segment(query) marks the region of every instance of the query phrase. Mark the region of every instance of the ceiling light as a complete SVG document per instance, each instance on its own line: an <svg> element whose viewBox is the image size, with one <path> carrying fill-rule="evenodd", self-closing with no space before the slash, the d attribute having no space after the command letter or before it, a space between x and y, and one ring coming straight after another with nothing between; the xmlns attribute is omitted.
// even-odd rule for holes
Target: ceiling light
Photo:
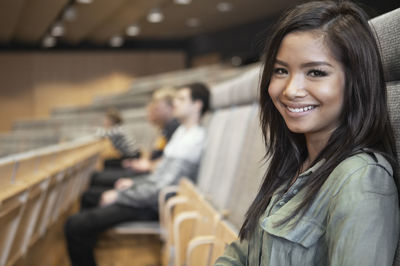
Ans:
<svg viewBox="0 0 400 266"><path fill-rule="evenodd" d="M77 0L78 3L85 4L90 4L94 1L92 0Z"/></svg>
<svg viewBox="0 0 400 266"><path fill-rule="evenodd" d="M51 36L47 36L43 39L42 44L43 46L47 48L53 47L55 46L57 41L55 37Z"/></svg>
<svg viewBox="0 0 400 266"><path fill-rule="evenodd" d="M191 0L174 0L174 3L181 5L186 5L191 3L193 1Z"/></svg>
<svg viewBox="0 0 400 266"><path fill-rule="evenodd" d="M147 20L152 23L157 23L161 22L164 18L164 16L160 9L156 8L155 8L151 10L147 16Z"/></svg>
<svg viewBox="0 0 400 266"><path fill-rule="evenodd" d="M236 66L240 66L243 62L242 58L238 56L233 56L231 59L231 61L232 65Z"/></svg>
<svg viewBox="0 0 400 266"><path fill-rule="evenodd" d="M110 40L110 46L115 47L121 47L123 45L124 41L124 40L121 36L117 35L115 36L113 36Z"/></svg>
<svg viewBox="0 0 400 266"><path fill-rule="evenodd" d="M64 19L67 21L72 21L76 19L77 15L76 9L72 6L69 7L64 11L63 18Z"/></svg>
<svg viewBox="0 0 400 266"><path fill-rule="evenodd" d="M186 20L186 22L187 26L192 27L196 27L200 26L200 20L197 18L190 18Z"/></svg>
<svg viewBox="0 0 400 266"><path fill-rule="evenodd" d="M217 10L221 12L227 12L231 11L233 7L231 3L225 2L221 2L217 4Z"/></svg>
<svg viewBox="0 0 400 266"><path fill-rule="evenodd" d="M63 35L64 35L65 31L65 29L63 25L61 24L63 23L56 23L51 30L51 35L55 37L59 37Z"/></svg>
<svg viewBox="0 0 400 266"><path fill-rule="evenodd" d="M126 34L129 36L137 36L140 32L140 26L137 24L133 24L129 26L126 30Z"/></svg>

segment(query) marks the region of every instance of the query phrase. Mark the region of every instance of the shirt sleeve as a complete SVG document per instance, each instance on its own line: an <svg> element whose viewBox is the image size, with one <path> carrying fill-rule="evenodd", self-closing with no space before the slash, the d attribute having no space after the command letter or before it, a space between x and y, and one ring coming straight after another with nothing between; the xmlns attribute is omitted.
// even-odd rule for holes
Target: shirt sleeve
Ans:
<svg viewBox="0 0 400 266"><path fill-rule="evenodd" d="M326 234L326 238L328 247L329 265L340 266L351 266L355 265L372 266L392 266L399 235L399 211L397 190L392 176L382 167L378 165L368 165L358 170L348 178L344 184L334 196L331 202L329 209Z"/></svg>
<svg viewBox="0 0 400 266"><path fill-rule="evenodd" d="M169 158L164 158L160 164L152 174L138 182L134 181L134 185L129 189L123 190L118 192L117 203L124 205L136 207L157 207L159 191L163 188L170 185L176 185L181 177L185 177L192 178L197 172L198 166L197 164L193 164L184 160Z"/></svg>
<svg viewBox="0 0 400 266"><path fill-rule="evenodd" d="M217 260L214 265L215 266L237 266L246 265L248 247L248 243L247 239L242 241L238 240L233 242L232 242L225 250L224 254L220 257Z"/></svg>
<svg viewBox="0 0 400 266"><path fill-rule="evenodd" d="M110 130L107 134L113 145L123 156L130 157L137 157L139 153L138 149L136 145L136 141L133 136L131 136L127 133L126 129L122 127L117 127L119 128L114 128Z"/></svg>

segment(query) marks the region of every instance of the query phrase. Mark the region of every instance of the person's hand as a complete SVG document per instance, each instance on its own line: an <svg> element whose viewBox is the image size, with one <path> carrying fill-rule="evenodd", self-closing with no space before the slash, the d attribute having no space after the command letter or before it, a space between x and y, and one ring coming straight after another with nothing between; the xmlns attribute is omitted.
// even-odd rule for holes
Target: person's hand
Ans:
<svg viewBox="0 0 400 266"><path fill-rule="evenodd" d="M139 160L135 160L131 162L131 168L136 171L139 172L147 172L151 170L151 164L150 160L146 159L141 159Z"/></svg>
<svg viewBox="0 0 400 266"><path fill-rule="evenodd" d="M128 178L121 178L117 180L114 185L114 188L118 190L124 190L129 188L133 186L134 182L132 179Z"/></svg>
<svg viewBox="0 0 400 266"><path fill-rule="evenodd" d="M104 192L103 192L101 196L100 202L100 206L106 206L112 204L116 202L118 196L118 192L115 190L108 190Z"/></svg>

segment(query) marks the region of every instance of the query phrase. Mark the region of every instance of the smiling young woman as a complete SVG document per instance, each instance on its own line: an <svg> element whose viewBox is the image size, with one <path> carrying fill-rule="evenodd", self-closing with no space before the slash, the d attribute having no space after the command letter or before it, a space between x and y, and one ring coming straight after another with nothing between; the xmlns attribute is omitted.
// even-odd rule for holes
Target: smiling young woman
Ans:
<svg viewBox="0 0 400 266"><path fill-rule="evenodd" d="M282 116L287 126L291 132L304 134L306 140L310 161L314 160L320 151L326 144L332 132L338 127L340 114L343 108L343 103L345 80L344 67L331 54L331 53L324 43L324 35L320 32L307 32L290 33L284 37L277 55L275 64L269 85L268 92L274 105Z"/></svg>
<svg viewBox="0 0 400 266"><path fill-rule="evenodd" d="M307 2L290 10L281 17L267 43L265 51L265 63L260 88L261 123L270 164L259 192L249 209L240 233L241 240L231 244L217 261L215 265L262 265L269 266L292 265L300 266L335 265L361 265L365 266L392 265L399 236L400 223L399 218L398 185L393 177L397 167L395 144L387 109L385 84L379 50L364 12L356 5L347 1L333 2Z"/></svg>

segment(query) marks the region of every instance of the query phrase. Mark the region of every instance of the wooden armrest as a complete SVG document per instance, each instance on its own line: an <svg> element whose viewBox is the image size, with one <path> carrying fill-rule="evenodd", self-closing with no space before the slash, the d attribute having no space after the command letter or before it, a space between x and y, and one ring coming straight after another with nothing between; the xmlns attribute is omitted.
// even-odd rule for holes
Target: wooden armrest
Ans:
<svg viewBox="0 0 400 266"><path fill-rule="evenodd" d="M165 240L168 236L168 231L172 229L171 224L172 226L172 212L174 207L180 204L184 204L188 201L187 197L181 196L176 196L171 198L170 198L165 205L163 212L163 217L160 217L160 220L163 219L163 224L160 224L161 230L161 238Z"/></svg>
<svg viewBox="0 0 400 266"><path fill-rule="evenodd" d="M188 248L186 254L186 266L191 266L196 264L192 263L192 258L191 258L195 251L195 250L201 246L207 245L211 246L214 242L215 240L215 236L211 235L206 235L208 236L199 236L192 239L189 243Z"/></svg>
<svg viewBox="0 0 400 266"><path fill-rule="evenodd" d="M162 229L165 228L166 225L164 219L164 208L166 203L167 195L171 193L176 193L178 189L178 186L170 186L163 188L160 192L158 196L159 215L160 225L161 230Z"/></svg>
<svg viewBox="0 0 400 266"><path fill-rule="evenodd" d="M174 241L175 259L175 266L179 266L183 265L182 254L183 256L184 252L182 249L181 240L180 228L184 222L193 222L199 218L200 214L196 211L187 211L189 212L184 212L178 215L174 221L173 226L173 237Z"/></svg>

